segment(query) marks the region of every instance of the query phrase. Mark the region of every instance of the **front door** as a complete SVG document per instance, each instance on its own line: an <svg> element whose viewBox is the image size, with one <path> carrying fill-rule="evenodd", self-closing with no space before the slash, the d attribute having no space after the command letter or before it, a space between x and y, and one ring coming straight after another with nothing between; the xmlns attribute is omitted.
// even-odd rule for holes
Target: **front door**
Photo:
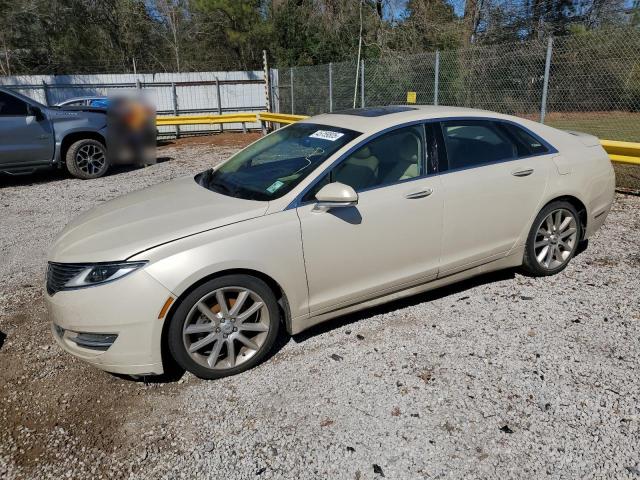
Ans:
<svg viewBox="0 0 640 480"><path fill-rule="evenodd" d="M52 160L54 147L53 134L50 121L45 119L39 121L30 113L27 102L4 92L0 92L0 167L28 165L48 163Z"/></svg>
<svg viewBox="0 0 640 480"><path fill-rule="evenodd" d="M443 196L439 178L425 171L424 126L418 125L399 129L380 136L356 150L324 176L304 198L302 206L297 209L301 224L305 264L307 272L310 314L319 314L366 300L430 280L437 276L440 252ZM358 206L338 208L323 212L314 211L314 195L325 183L334 181L352 186L359 193Z"/></svg>

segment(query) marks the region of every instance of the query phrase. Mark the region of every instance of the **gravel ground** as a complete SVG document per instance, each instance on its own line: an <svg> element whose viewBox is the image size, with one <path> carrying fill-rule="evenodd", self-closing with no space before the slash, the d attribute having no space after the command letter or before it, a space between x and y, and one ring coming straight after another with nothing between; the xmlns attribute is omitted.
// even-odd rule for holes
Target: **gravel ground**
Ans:
<svg viewBox="0 0 640 480"><path fill-rule="evenodd" d="M228 156L248 137L228 135L164 146L158 152L166 161L142 170L122 170L105 178L86 182L51 174L0 180L0 253L0 478L319 478L375 479L380 478L640 478L640 381L638 377L640 328L640 197L619 195L605 226L562 274L547 279L531 279L512 271L500 272L332 321L292 338L283 337L276 352L265 364L235 377L208 382L186 375L174 382L136 382L97 371L61 352L50 337L41 290L46 251L57 231L77 213L121 194L202 169Z"/></svg>

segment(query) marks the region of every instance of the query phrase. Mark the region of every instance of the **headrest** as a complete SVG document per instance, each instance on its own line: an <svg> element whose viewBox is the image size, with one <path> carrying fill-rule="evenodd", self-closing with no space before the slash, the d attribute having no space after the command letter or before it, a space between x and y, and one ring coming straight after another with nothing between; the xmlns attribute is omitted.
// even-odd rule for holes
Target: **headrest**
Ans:
<svg viewBox="0 0 640 480"><path fill-rule="evenodd" d="M354 155L355 158L364 159L372 156L371 152L369 147L365 146L357 151Z"/></svg>
<svg viewBox="0 0 640 480"><path fill-rule="evenodd" d="M410 134L406 134L398 138L398 142L397 146L399 155L404 161L408 161L412 162L415 161L418 150L418 140L415 135Z"/></svg>

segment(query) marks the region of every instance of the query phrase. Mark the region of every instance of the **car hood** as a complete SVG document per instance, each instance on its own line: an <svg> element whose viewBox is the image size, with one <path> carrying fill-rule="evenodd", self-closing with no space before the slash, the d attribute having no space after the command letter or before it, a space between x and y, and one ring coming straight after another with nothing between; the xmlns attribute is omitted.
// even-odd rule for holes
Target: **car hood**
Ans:
<svg viewBox="0 0 640 480"><path fill-rule="evenodd" d="M131 193L102 204L79 216L62 231L56 240L49 256L50 261L68 263L113 261L124 260L141 251L194 234L264 215L269 203L239 199L215 193L197 184L193 177L186 177Z"/></svg>

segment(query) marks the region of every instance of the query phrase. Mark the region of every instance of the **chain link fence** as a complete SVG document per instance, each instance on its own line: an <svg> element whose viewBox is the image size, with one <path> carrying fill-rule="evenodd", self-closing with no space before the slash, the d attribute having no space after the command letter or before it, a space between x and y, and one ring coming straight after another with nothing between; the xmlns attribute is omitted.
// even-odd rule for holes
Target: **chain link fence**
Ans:
<svg viewBox="0 0 640 480"><path fill-rule="evenodd" d="M640 34L637 29L613 31L595 31L559 38L486 46L473 46L465 49L404 55L394 53L393 56L364 60L359 65L354 61L302 67L280 68L276 92L277 104L281 112L312 115L356 107L407 103L407 92L415 92L417 104L434 104L480 108L532 119L562 129L586 132L605 139L640 143ZM619 186L640 192L640 167L615 164Z"/></svg>
<svg viewBox="0 0 640 480"><path fill-rule="evenodd" d="M580 130L607 139L640 142L640 34L635 31L592 32L544 41L532 41L486 46L473 46L466 49L405 55L400 54L364 61L358 66L355 61L280 69L277 95L280 112L310 115L354 107L354 96L356 107L407 103L407 92L416 92L417 103L481 108L538 120L559 128ZM360 80L356 86L356 71Z"/></svg>

